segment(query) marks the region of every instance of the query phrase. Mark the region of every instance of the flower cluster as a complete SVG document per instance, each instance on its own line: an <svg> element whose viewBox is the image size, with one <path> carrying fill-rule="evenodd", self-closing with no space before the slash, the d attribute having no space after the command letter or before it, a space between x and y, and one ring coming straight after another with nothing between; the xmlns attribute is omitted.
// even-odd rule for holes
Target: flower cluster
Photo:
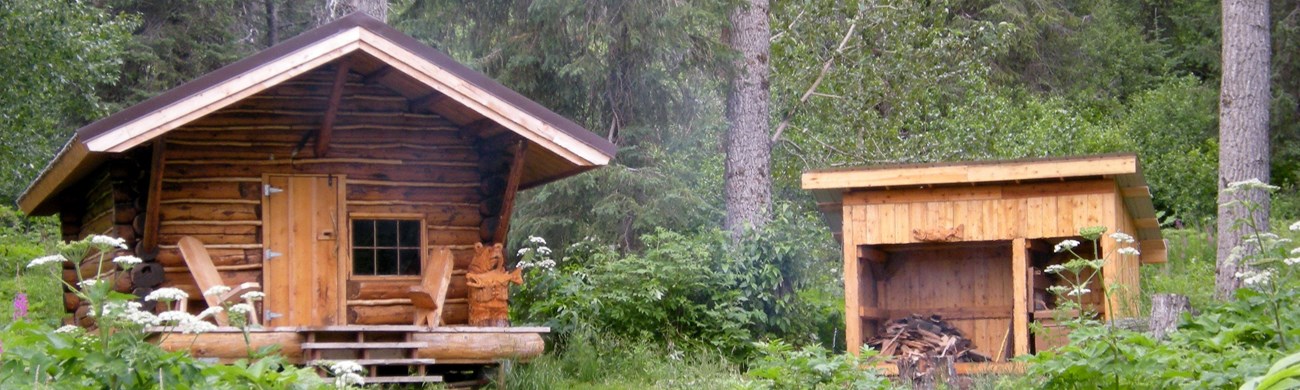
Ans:
<svg viewBox="0 0 1300 390"><path fill-rule="evenodd" d="M161 321L160 316L156 316L152 313L141 310L142 306L141 302L131 301L115 301L106 303L102 309L101 317L110 320L117 320L141 326L153 326L158 325Z"/></svg>
<svg viewBox="0 0 1300 390"><path fill-rule="evenodd" d="M144 299L147 301L159 301L168 302L184 300L188 298L188 294L179 289L170 287L164 287L156 290L147 295Z"/></svg>
<svg viewBox="0 0 1300 390"><path fill-rule="evenodd" d="M1058 253L1070 250L1080 245L1080 241L1069 239L1059 242L1054 248L1054 252Z"/></svg>
<svg viewBox="0 0 1300 390"><path fill-rule="evenodd" d="M206 297L209 296L217 297L225 294L231 291L230 287L222 285L217 285L210 288L202 294Z"/></svg>
<svg viewBox="0 0 1300 390"><path fill-rule="evenodd" d="M1110 237L1120 244L1130 244L1135 242L1135 239L1130 235L1120 232L1115 232L1110 235Z"/></svg>
<svg viewBox="0 0 1300 390"><path fill-rule="evenodd" d="M357 363L352 361L338 361L329 366L329 370L335 377L335 386L340 389L345 388L351 385L364 385L364 378L358 374L363 370L363 367Z"/></svg>
<svg viewBox="0 0 1300 390"><path fill-rule="evenodd" d="M41 266L46 264L55 263L61 263L68 260L62 255L60 254L54 254L41 257L34 259L29 263L27 267L30 268Z"/></svg>
<svg viewBox="0 0 1300 390"><path fill-rule="evenodd" d="M121 266L125 269L129 269L134 265L142 263L144 261L140 258L135 256L118 256L111 261Z"/></svg>
<svg viewBox="0 0 1300 390"><path fill-rule="evenodd" d="M24 318L28 315L28 298L26 294L21 292L16 295L13 301L14 310L13 315L13 319L16 320Z"/></svg>
<svg viewBox="0 0 1300 390"><path fill-rule="evenodd" d="M106 248L128 249L125 239L101 235L94 235L90 237L90 243L93 245Z"/></svg>
<svg viewBox="0 0 1300 390"><path fill-rule="evenodd" d="M554 269L556 262L550 258L552 250L546 246L546 242L543 238L535 236L529 236L525 247L518 251L517 256L520 258L516 265L519 269L537 268L548 270Z"/></svg>
<svg viewBox="0 0 1300 390"><path fill-rule="evenodd" d="M1273 276L1273 271L1268 269L1258 270L1252 269L1248 269L1236 273L1235 277L1242 279L1243 283L1248 286L1259 286L1267 283L1271 281Z"/></svg>

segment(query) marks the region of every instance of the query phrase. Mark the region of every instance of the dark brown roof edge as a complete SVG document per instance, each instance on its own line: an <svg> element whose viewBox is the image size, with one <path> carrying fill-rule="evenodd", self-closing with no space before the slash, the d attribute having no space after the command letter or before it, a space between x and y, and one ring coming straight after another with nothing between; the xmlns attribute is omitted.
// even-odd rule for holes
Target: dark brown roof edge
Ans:
<svg viewBox="0 0 1300 390"><path fill-rule="evenodd" d="M1130 157L1137 158L1137 154L1133 152L1117 152L1115 153L1080 155L1024 158L1007 160L1001 159L962 161L949 161L926 163L894 163L866 166L852 166L807 170L802 173L823 173L853 171L888 170L893 169L924 168L970 165L996 165L1010 163L1057 162L1079 161L1096 158L1123 157Z"/></svg>
<svg viewBox="0 0 1300 390"><path fill-rule="evenodd" d="M464 79L491 94L555 127L582 142L611 156L615 155L617 149L616 145L482 74L467 67L435 49L361 12L355 12L344 17L301 34L229 65L223 67L78 129L77 134L85 141L142 116L166 107L183 98L208 89L224 81L249 71L259 66L290 54L313 43L355 27L361 27L381 36Z"/></svg>

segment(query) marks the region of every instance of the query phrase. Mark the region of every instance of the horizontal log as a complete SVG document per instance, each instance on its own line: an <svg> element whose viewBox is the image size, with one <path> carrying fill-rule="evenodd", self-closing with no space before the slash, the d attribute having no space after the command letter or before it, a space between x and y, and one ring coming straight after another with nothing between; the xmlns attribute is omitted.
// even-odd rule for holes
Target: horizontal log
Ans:
<svg viewBox="0 0 1300 390"><path fill-rule="evenodd" d="M168 137L184 141L250 142L296 143L301 139L303 133L320 128L318 124L308 123L299 123L263 124L250 123L246 124L226 124L219 127L186 127L168 133ZM348 125L340 128L336 135L340 137L335 139L349 144L364 143L393 143L416 142L432 146L467 146L468 142L460 138L459 133L448 131L410 131L374 125L364 125L360 126Z"/></svg>
<svg viewBox="0 0 1300 390"><path fill-rule="evenodd" d="M255 332L249 333L249 339L246 345L243 333L236 332L214 333L204 333L198 336L179 334L155 335L149 340L156 343L163 349L169 351L188 351L191 356L202 358L217 358L226 361L249 358L249 352L272 346L278 347L280 354L301 359L302 353L300 346L306 340L303 333L281 332Z"/></svg>
<svg viewBox="0 0 1300 390"><path fill-rule="evenodd" d="M133 207L118 207L115 212L113 220L115 224L133 224L135 218L138 214L138 210Z"/></svg>
<svg viewBox="0 0 1300 390"><path fill-rule="evenodd" d="M490 362L505 358L526 360L539 356L544 352L545 346L542 337L535 333L495 333L481 334L449 333L414 333L411 340L428 342L430 347L418 349L415 355L419 358L431 358L443 363L464 362Z"/></svg>
<svg viewBox="0 0 1300 390"><path fill-rule="evenodd" d="M428 242L432 245L446 245L469 244L480 242L478 229L475 226L468 229L428 229L426 235Z"/></svg>
<svg viewBox="0 0 1300 390"><path fill-rule="evenodd" d="M399 199L408 201L431 202L477 203L480 198L476 191L469 189L457 189L403 186L398 183L392 183L376 182L381 185L368 185L363 182L359 183L354 180L349 180L347 184L347 201L378 201ZM476 176L466 179L477 180Z"/></svg>
<svg viewBox="0 0 1300 390"><path fill-rule="evenodd" d="M213 266L218 271L237 271L260 270L264 267L262 263L251 263L249 264L241 264L231 265ZM189 268L185 266L179 266L175 267L163 267L164 272L173 273L185 273L189 272Z"/></svg>
<svg viewBox="0 0 1300 390"><path fill-rule="evenodd" d="M411 324L414 319L414 310L412 306L406 305L394 305L392 306L351 306L347 308L349 324L360 325L404 325ZM465 324L468 320L468 305L464 303L448 303L443 313L443 323L448 325Z"/></svg>
<svg viewBox="0 0 1300 390"><path fill-rule="evenodd" d="M173 223L160 225L160 234L164 236L171 235L244 235L254 236L257 235L260 228L261 221L247 221L257 223L244 223L230 224L214 223L218 221L182 221L185 222L196 222L194 223ZM207 243L208 241L200 239L200 241ZM169 242L175 242L173 241L163 240Z"/></svg>
<svg viewBox="0 0 1300 390"><path fill-rule="evenodd" d="M301 152L294 156L295 143L263 143L247 142L235 143L240 146L234 148L217 141L205 142L184 141L168 149L168 157L173 159L191 160L233 159L254 161L279 160L287 161L292 159L308 157ZM363 147L368 144L346 144L340 149L331 141L330 158L355 159L380 159L399 160L404 162L425 161L476 162L478 155L472 148L461 146L441 146L416 148L402 143L388 143L389 147Z"/></svg>
<svg viewBox="0 0 1300 390"><path fill-rule="evenodd" d="M181 205L162 205L159 210L161 220L218 220L222 221L245 220L260 220L260 205L235 204L229 205L183 204Z"/></svg>
<svg viewBox="0 0 1300 390"><path fill-rule="evenodd" d="M218 205L225 204L242 204L246 205L250 204L255 205L262 204L260 199L227 199L181 198L171 198L158 202L162 205L191 204L214 204Z"/></svg>
<svg viewBox="0 0 1300 390"><path fill-rule="evenodd" d="M208 251L214 265L220 266L259 263L262 261L263 251L257 248L245 249L211 248ZM173 246L166 248L160 248L159 252L156 258L158 263L168 267L185 266L185 263L179 251ZM164 242L171 246L175 243L168 242Z"/></svg>
<svg viewBox="0 0 1300 390"><path fill-rule="evenodd" d="M410 296L408 292L410 287L419 285L418 281L389 282L385 281L354 281L347 282L347 292L346 296L349 301L356 300L373 300L406 299ZM468 290L463 272L453 273L447 294L447 299L467 298Z"/></svg>
<svg viewBox="0 0 1300 390"><path fill-rule="evenodd" d="M244 233L234 233L232 229L232 233L227 233L222 231L204 232L187 232L181 233L165 232L159 235L160 241L169 243L178 242L181 237L188 236L194 237L207 246L217 247L219 245L260 245L261 241L255 230L252 234Z"/></svg>
<svg viewBox="0 0 1300 390"><path fill-rule="evenodd" d="M199 179L203 181L212 181L216 178L242 178L240 180L260 183L262 174L345 174L349 180L370 180L435 184L448 183L477 186L478 174L462 167L451 166L405 165L384 165L345 163L326 164L282 165L209 164L199 165L167 165L165 169L165 181L176 182L180 179ZM448 187L446 186L429 185L433 187Z"/></svg>
<svg viewBox="0 0 1300 390"><path fill-rule="evenodd" d="M72 312L80 305L81 301L80 297L76 294L71 292L65 292L63 295L63 300L65 311Z"/></svg>

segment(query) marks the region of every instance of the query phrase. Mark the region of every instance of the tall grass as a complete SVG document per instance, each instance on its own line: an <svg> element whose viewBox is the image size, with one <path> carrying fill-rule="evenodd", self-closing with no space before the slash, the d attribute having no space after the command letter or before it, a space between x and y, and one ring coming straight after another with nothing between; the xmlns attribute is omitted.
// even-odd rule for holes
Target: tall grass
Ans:
<svg viewBox="0 0 1300 390"><path fill-rule="evenodd" d="M744 382L739 367L729 361L720 353L675 350L650 342L637 342L589 330L579 330L570 334L564 342L562 350L548 353L525 364L516 365L505 377L504 384L509 389L712 389L741 387Z"/></svg>
<svg viewBox="0 0 1300 390"><path fill-rule="evenodd" d="M1188 296L1193 306L1199 308L1205 307L1214 301L1214 292L1216 260L1216 244L1206 228L1192 228L1183 229L1165 229L1162 234L1168 242L1168 263L1145 265L1141 268L1142 313L1149 313L1151 296L1155 294L1172 293Z"/></svg>

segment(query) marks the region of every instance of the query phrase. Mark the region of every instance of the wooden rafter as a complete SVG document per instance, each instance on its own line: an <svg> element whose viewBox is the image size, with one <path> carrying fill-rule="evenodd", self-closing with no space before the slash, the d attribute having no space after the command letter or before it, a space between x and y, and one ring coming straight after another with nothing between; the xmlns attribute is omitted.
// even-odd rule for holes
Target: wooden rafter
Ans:
<svg viewBox="0 0 1300 390"><path fill-rule="evenodd" d="M327 154L335 120L343 89L349 69L350 63L345 59L339 63L331 90L330 98L321 127L318 134L315 149L317 157L323 157Z"/></svg>
<svg viewBox="0 0 1300 390"><path fill-rule="evenodd" d="M528 143L524 140L520 140L513 147L513 154L507 180L507 185L502 198L502 204L499 218L499 222L493 235L493 243L504 243L507 234L509 229L509 225L514 202L520 183L523 171L523 163Z"/></svg>
<svg viewBox="0 0 1300 390"><path fill-rule="evenodd" d="M164 166L165 144L165 139L159 138L154 141L153 145L149 177L149 188L146 201L145 212L145 220L140 253L149 254L154 253L158 249L160 226L160 209L162 190L162 182Z"/></svg>

